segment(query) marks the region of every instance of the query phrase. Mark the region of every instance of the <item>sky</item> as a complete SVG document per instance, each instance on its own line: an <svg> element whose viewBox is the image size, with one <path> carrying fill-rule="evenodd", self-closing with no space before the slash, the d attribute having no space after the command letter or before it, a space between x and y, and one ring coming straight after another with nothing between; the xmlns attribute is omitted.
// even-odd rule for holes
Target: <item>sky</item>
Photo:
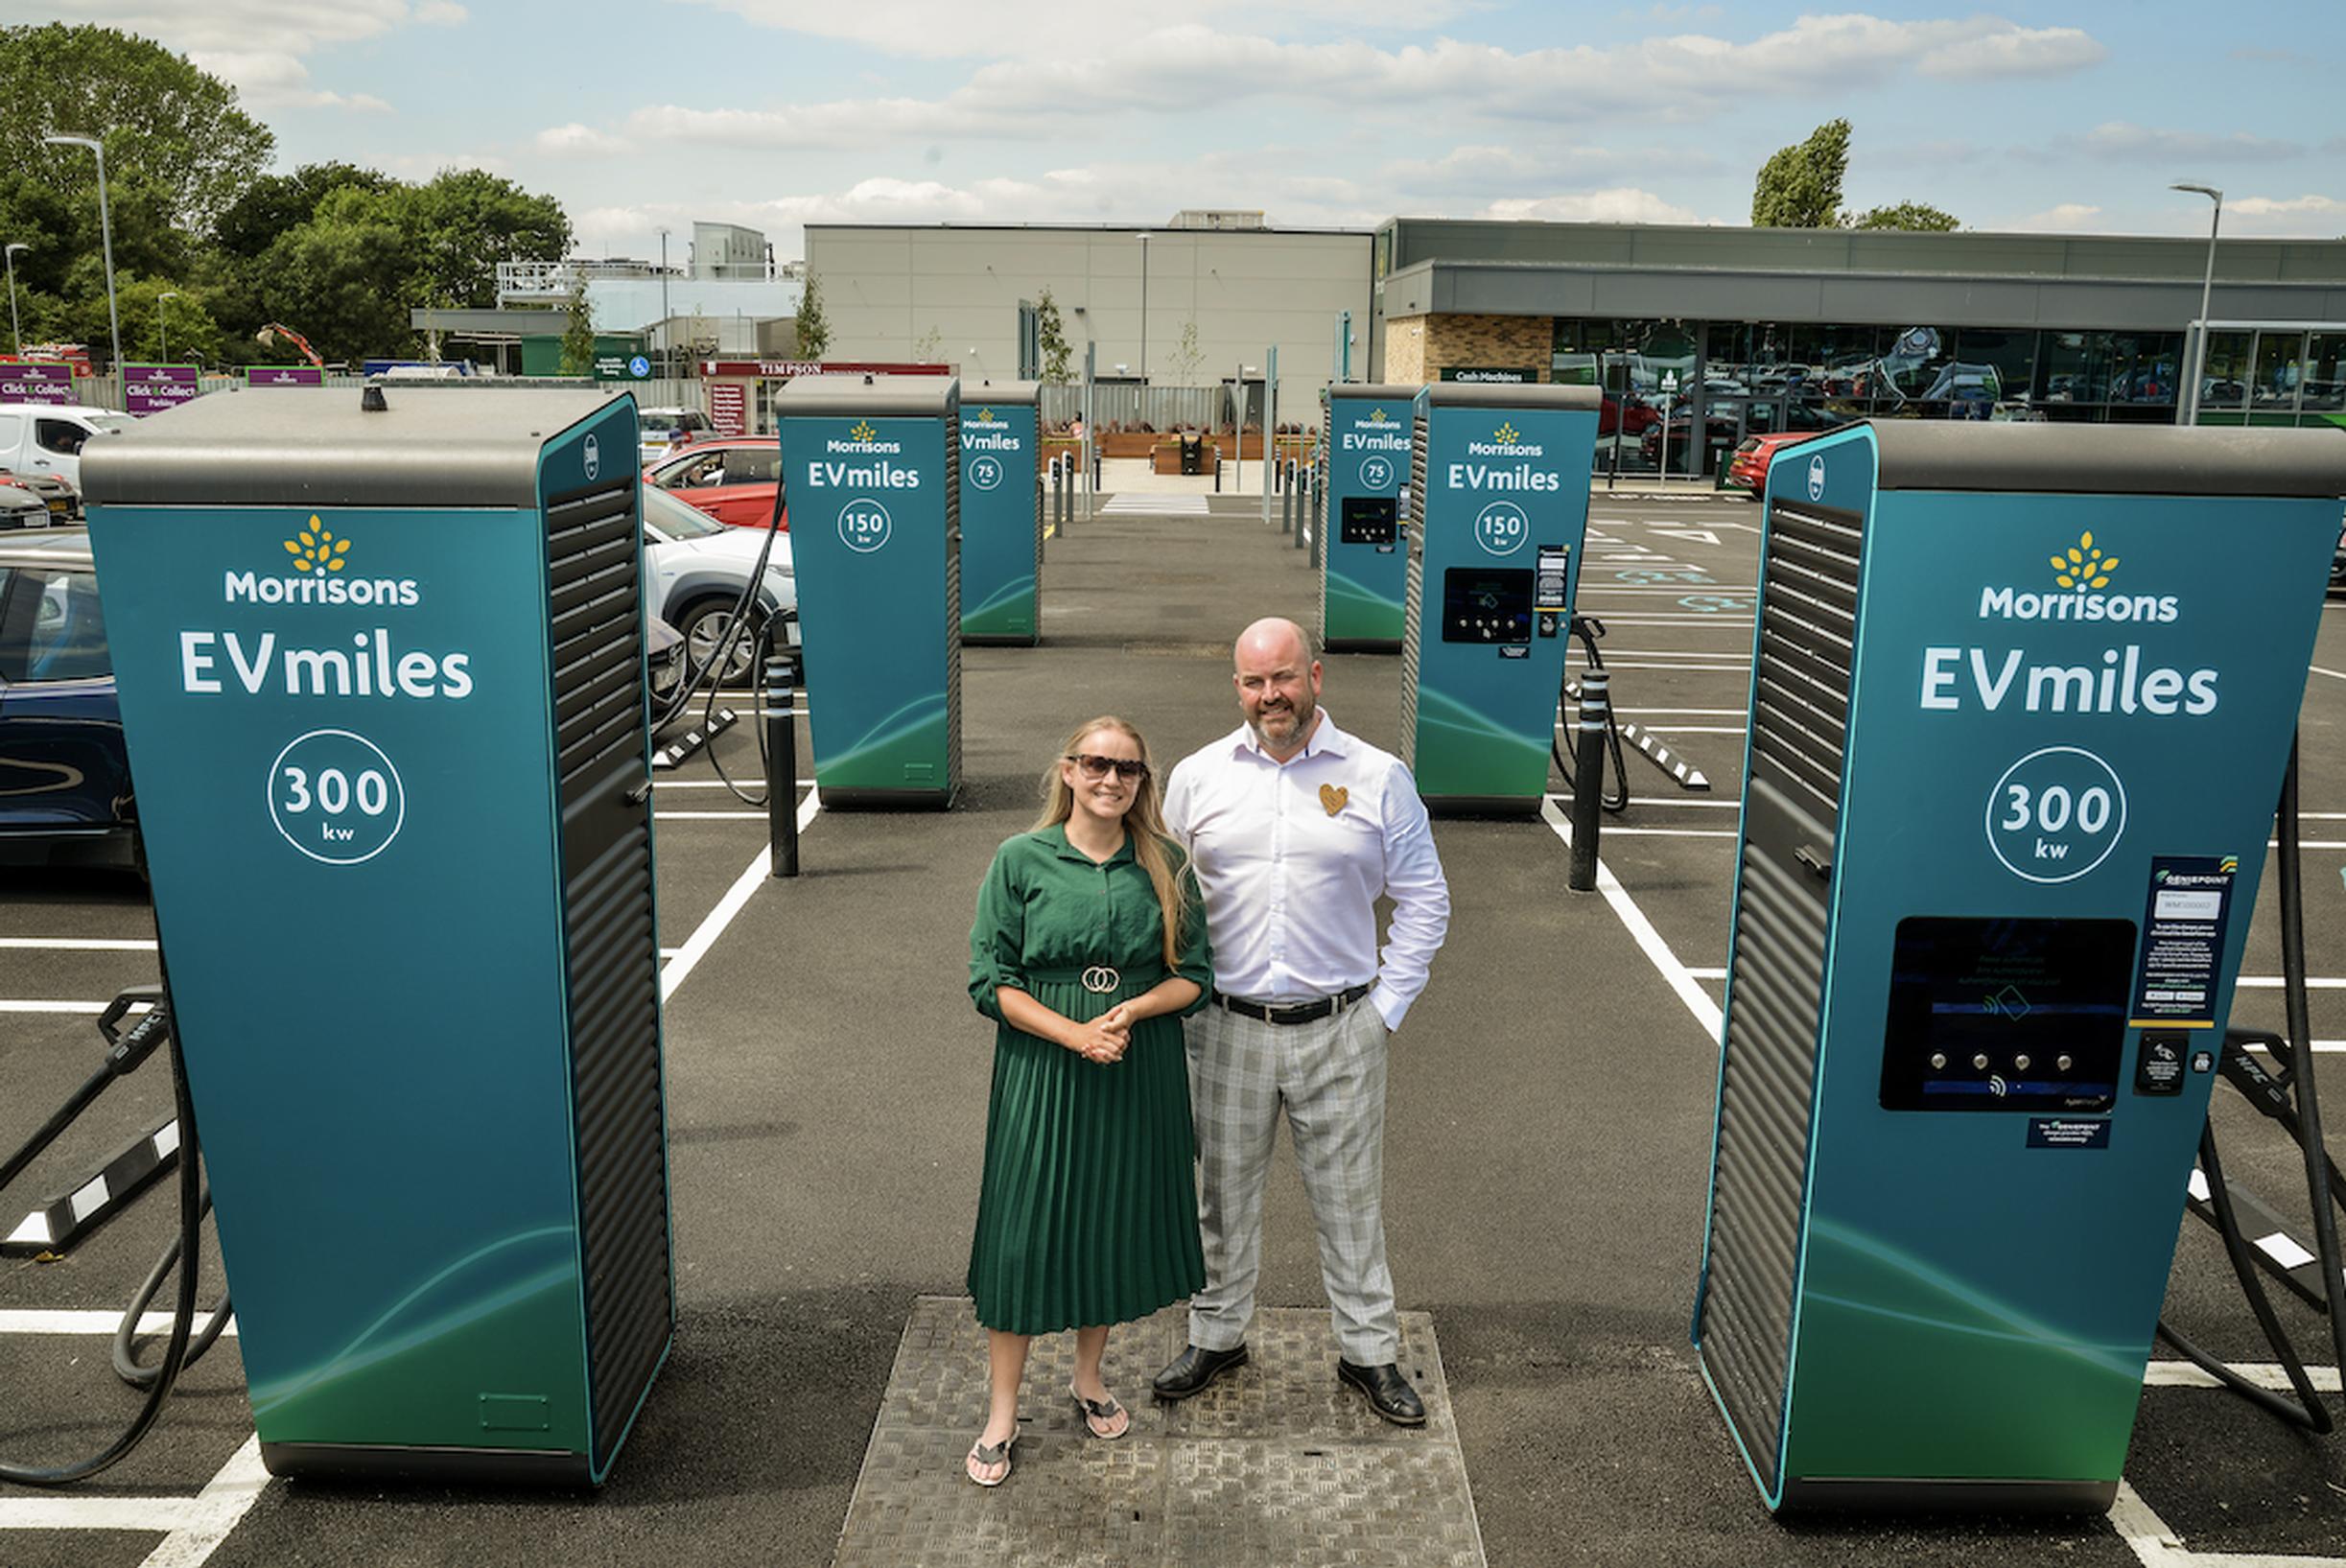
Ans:
<svg viewBox="0 0 2346 1568"><path fill-rule="evenodd" d="M0 0L0 20L100 23L150 36L237 86L243 106L276 133L279 169L340 158L420 180L446 167L480 166L562 201L583 255L656 257L667 226L675 261L696 219L761 228L785 259L801 256L806 222L1161 223L1183 207L1258 209L1279 228L1368 227L1395 216L1744 224L1758 165L1835 116L1853 123L1845 203L1930 202L1978 230L2205 235L2210 202L2166 187L2180 180L2221 188L2225 236L2346 237L2346 0L2046 0L1998 11L1881 0L1858 12L1774 4L1506 4L1458 0L1187 0L1142 6L1116 0L582 0L500 4L477 0Z"/></svg>

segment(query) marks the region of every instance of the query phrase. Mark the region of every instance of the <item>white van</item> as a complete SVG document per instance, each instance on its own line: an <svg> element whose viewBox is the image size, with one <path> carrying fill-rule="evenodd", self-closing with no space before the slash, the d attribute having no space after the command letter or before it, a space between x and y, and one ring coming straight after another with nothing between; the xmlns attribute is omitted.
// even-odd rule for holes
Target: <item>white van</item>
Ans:
<svg viewBox="0 0 2346 1568"><path fill-rule="evenodd" d="M92 434L129 429L136 421L129 414L83 406L0 402L0 466L14 473L59 478L73 486L78 498L81 488L80 453Z"/></svg>

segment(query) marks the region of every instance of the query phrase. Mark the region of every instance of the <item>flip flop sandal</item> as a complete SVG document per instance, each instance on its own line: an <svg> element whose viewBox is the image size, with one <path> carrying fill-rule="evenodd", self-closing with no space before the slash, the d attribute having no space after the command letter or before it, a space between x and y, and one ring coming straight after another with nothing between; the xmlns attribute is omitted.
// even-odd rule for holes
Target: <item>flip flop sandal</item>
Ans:
<svg viewBox="0 0 2346 1568"><path fill-rule="evenodd" d="M1130 1428L1129 1415L1113 1396L1103 1401L1091 1401L1069 1391L1091 1437L1102 1440L1114 1440L1126 1435ZM1103 1431L1100 1424L1114 1421L1119 1415L1126 1417L1125 1426L1113 1431Z"/></svg>
<svg viewBox="0 0 2346 1568"><path fill-rule="evenodd" d="M1000 1443L989 1445L981 1441L974 1445L965 1460L965 1470L972 1482L983 1487L997 1487L1008 1479L1013 1463L1012 1451L1016 1441L1017 1433ZM997 1464L1003 1467L1000 1474L990 1479L978 1473L980 1467L990 1467Z"/></svg>

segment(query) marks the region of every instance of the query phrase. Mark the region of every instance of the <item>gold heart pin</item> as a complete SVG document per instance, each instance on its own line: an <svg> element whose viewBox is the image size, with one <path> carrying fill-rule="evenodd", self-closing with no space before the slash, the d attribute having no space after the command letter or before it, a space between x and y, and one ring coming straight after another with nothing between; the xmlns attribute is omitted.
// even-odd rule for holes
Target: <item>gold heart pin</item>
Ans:
<svg viewBox="0 0 2346 1568"><path fill-rule="evenodd" d="M1326 812L1331 817L1340 813L1348 803L1349 791L1345 787L1323 784L1320 788L1320 797Z"/></svg>

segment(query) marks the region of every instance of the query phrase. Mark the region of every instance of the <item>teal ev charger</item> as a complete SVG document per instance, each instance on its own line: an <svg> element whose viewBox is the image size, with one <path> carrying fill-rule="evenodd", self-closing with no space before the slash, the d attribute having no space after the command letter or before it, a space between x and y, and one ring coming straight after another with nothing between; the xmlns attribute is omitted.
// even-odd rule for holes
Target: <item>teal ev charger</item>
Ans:
<svg viewBox="0 0 2346 1568"><path fill-rule="evenodd" d="M1422 387L1383 385L1333 385L1323 392L1325 460L1321 492L1323 646L1332 651L1399 652L1404 642L1409 556L1402 509L1411 476L1411 448Z"/></svg>
<svg viewBox="0 0 2346 1568"><path fill-rule="evenodd" d="M1040 489L1039 383L985 384L971 393L984 402L962 412L959 427L960 471L960 641L967 645L1032 645L1039 642L1044 520Z"/></svg>
<svg viewBox="0 0 2346 1568"><path fill-rule="evenodd" d="M673 1304L641 594L636 408L585 392L405 385L370 411L357 390L250 389L195 399L90 447L83 472L163 954L210 1181L262 1459L277 1474L416 1474L486 1481L600 1482L670 1344Z"/></svg>
<svg viewBox="0 0 2346 1568"><path fill-rule="evenodd" d="M1770 1507L2105 1509L2124 1460L2311 652L2346 484L2346 433L1902 423L1855 427L1779 452L1771 466L1707 1234L1693 1327L1703 1371Z"/></svg>
<svg viewBox="0 0 2346 1568"><path fill-rule="evenodd" d="M950 378L833 375L794 378L774 404L793 517L792 539L803 642L822 690L809 709L817 787L826 807L946 808L958 784L960 758L960 459L958 382Z"/></svg>
<svg viewBox="0 0 2346 1568"><path fill-rule="evenodd" d="M1402 753L1429 807L1437 810L1537 812L1544 797L1585 526L1600 400L1592 386L1441 383L1423 388L1414 434L1402 685Z"/></svg>

